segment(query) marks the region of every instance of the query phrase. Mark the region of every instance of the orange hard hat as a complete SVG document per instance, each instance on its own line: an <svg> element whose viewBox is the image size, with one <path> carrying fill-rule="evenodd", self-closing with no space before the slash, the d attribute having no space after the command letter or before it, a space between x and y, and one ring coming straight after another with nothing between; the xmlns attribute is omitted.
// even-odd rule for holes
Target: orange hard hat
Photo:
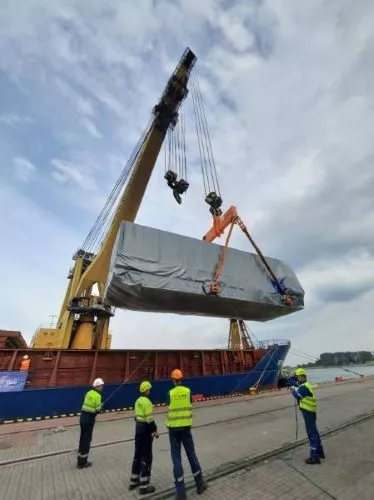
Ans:
<svg viewBox="0 0 374 500"><path fill-rule="evenodd" d="M179 369L174 369L171 374L171 378L175 380L179 380L183 378L183 374L181 370Z"/></svg>

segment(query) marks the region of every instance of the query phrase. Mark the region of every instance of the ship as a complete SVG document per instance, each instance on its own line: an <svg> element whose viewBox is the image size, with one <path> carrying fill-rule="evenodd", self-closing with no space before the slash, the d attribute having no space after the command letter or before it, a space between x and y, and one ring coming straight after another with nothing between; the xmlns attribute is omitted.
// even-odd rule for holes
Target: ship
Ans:
<svg viewBox="0 0 374 500"><path fill-rule="evenodd" d="M236 349L186 350L92 350L88 351L28 349L18 333L19 348L0 348L0 373L18 374L23 391L0 392L0 421L5 422L20 420L73 416L80 412L83 397L89 385L96 376L102 377L105 382L103 396L105 412L131 410L138 394L139 382L145 379L152 381L152 402L162 405L171 386L170 373L177 366L182 369L186 385L191 388L192 394L199 399L244 394L249 394L251 389L257 392L277 388L278 378L290 347L289 340L252 341L242 335L240 341L245 343L244 348ZM18 371L23 355L28 355L31 361L29 373ZM16 333L10 332L0 332L0 338L11 338L14 346ZM237 321L231 320L231 332L237 331ZM9 384L14 380L10 376Z"/></svg>
<svg viewBox="0 0 374 500"><path fill-rule="evenodd" d="M68 284L56 325L40 328L36 331L29 347L19 332L0 331L0 422L58 417L79 414L84 394L96 376L104 379L104 408L106 412L131 409L138 394L139 383L143 380L151 380L153 403L162 405L171 386L170 373L176 367L182 370L186 384L190 387L195 399L227 396L277 388L279 375L290 347L289 340L253 341L242 318L227 318L230 324L228 346L223 349L190 349L176 350L112 349L109 323L116 310L105 299L105 287L107 282L110 262L117 235L122 221L134 222L164 140L168 140L169 160L164 177L178 205L190 186L186 180L185 129L180 108L189 91L187 86L197 57L187 48L167 83L159 101L153 109L151 119L82 247L73 254L73 265L68 274ZM231 207L223 214L221 207L223 202L212 160L211 146L199 84L195 80L193 97L199 144L205 151L202 169L206 200L213 222L203 239L207 245L224 234L225 229L230 228L208 293L220 296L220 278L230 237L234 226L239 226L252 245L279 298L278 310L280 315L293 313L303 307L293 307L293 297L283 280L277 277L240 218L235 207ZM29 371L19 370L24 355L30 358ZM170 165L174 162L179 168L171 170Z"/></svg>

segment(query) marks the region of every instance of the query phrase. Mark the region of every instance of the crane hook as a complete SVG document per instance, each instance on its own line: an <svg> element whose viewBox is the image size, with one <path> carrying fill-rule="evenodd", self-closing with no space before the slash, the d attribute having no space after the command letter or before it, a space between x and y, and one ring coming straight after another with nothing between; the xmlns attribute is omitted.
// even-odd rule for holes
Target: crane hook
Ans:
<svg viewBox="0 0 374 500"><path fill-rule="evenodd" d="M183 202L182 201L181 195L182 195L187 191L189 187L189 183L185 180L183 178L178 181L178 178L176 173L170 170L168 170L165 175L164 177L167 181L167 185L172 189L174 197L179 205Z"/></svg>

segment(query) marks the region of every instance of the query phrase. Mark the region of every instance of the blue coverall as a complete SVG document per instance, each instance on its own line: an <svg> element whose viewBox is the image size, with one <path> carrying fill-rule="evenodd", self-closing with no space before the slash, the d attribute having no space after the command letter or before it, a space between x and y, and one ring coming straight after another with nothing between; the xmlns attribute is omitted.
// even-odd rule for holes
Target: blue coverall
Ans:
<svg viewBox="0 0 374 500"><path fill-rule="evenodd" d="M184 498L185 493L184 474L182 465L181 450L182 445L184 447L198 491L203 491L204 483L201 469L195 450L191 428L192 427L179 427L169 428L169 436L171 451L171 456L173 464L173 470L175 481L176 490L178 498ZM170 406L170 393L167 394L167 405ZM191 404L192 402L192 395L191 397Z"/></svg>
<svg viewBox="0 0 374 500"><path fill-rule="evenodd" d="M304 419L306 430L310 445L310 457L315 460L321 458L325 458L325 455L316 423L317 416L315 412L308 411L304 409L300 409ZM312 397L312 395L308 388L304 386L299 386L296 391L296 388L291 391L293 395L299 404L301 399L304 397Z"/></svg>

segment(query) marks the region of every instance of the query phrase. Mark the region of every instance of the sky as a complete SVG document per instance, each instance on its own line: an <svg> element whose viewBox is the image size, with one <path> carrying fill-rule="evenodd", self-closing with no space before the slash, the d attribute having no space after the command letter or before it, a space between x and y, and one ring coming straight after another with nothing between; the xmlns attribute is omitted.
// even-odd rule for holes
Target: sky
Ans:
<svg viewBox="0 0 374 500"><path fill-rule="evenodd" d="M314 355L327 351L374 350L373 334L374 272L374 145L372 124L374 97L374 4L369 0L304 0L183 1L77 0L1 0L0 19L0 252L2 287L0 306L0 328L20 330L29 341L35 330L59 312L73 253L83 242L143 130L171 72L188 45L197 56L199 77L225 209L234 203L264 254L283 259L293 267L305 291L305 310L267 323L247 323L258 339L290 338L293 348ZM112 323L113 347L150 348L223 347L228 341L228 322L224 320L118 311ZM164 181L163 154L156 166L136 222L200 238L211 225L197 159L194 124L187 121L187 161L191 185L182 205L178 207ZM248 251L248 242L237 232L232 245ZM291 364L309 361L293 353L287 358Z"/></svg>

